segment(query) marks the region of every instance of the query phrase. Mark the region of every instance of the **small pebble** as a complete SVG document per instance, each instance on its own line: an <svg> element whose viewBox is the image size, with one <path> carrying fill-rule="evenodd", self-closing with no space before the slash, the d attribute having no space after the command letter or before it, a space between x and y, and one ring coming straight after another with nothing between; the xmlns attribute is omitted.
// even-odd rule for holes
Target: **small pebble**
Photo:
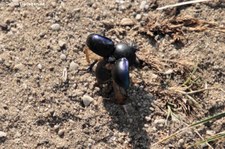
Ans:
<svg viewBox="0 0 225 149"><path fill-rule="evenodd" d="M61 130L58 131L58 135L61 137L63 137L65 132L62 128Z"/></svg>
<svg viewBox="0 0 225 149"><path fill-rule="evenodd" d="M150 126L148 124L144 124L144 127L147 128Z"/></svg>
<svg viewBox="0 0 225 149"><path fill-rule="evenodd" d="M23 135L21 133L17 131L14 136L15 138L19 138Z"/></svg>
<svg viewBox="0 0 225 149"><path fill-rule="evenodd" d="M152 107L149 108L150 111L154 111L155 109Z"/></svg>
<svg viewBox="0 0 225 149"><path fill-rule="evenodd" d="M145 119L146 121L150 121L151 119L151 117L150 116L146 116Z"/></svg>
<svg viewBox="0 0 225 149"><path fill-rule="evenodd" d="M211 130L207 130L206 133L206 134L211 136L215 135L215 131Z"/></svg>
<svg viewBox="0 0 225 149"><path fill-rule="evenodd" d="M165 125L166 121L165 119L156 119L154 122L155 126L159 128L163 127Z"/></svg>
<svg viewBox="0 0 225 149"><path fill-rule="evenodd" d="M40 64L37 65L37 66L40 71L42 69L42 65Z"/></svg>
<svg viewBox="0 0 225 149"><path fill-rule="evenodd" d="M126 6L122 5L120 6L120 10L126 10Z"/></svg>
<svg viewBox="0 0 225 149"><path fill-rule="evenodd" d="M98 87L94 87L94 91L98 92L99 90L100 92L100 88Z"/></svg>
<svg viewBox="0 0 225 149"><path fill-rule="evenodd" d="M173 144L169 144L168 147L170 148L174 148L174 145Z"/></svg>
<svg viewBox="0 0 225 149"><path fill-rule="evenodd" d="M58 44L61 48L66 46L66 42L62 40L60 40L59 39Z"/></svg>
<svg viewBox="0 0 225 149"><path fill-rule="evenodd" d="M168 75L173 73L173 69L169 69L163 73L166 75Z"/></svg>
<svg viewBox="0 0 225 149"><path fill-rule="evenodd" d="M60 125L54 125L54 129L57 130L60 128Z"/></svg>
<svg viewBox="0 0 225 149"><path fill-rule="evenodd" d="M142 1L140 5L140 9L143 10L144 10L145 6L147 2L146 1Z"/></svg>
<svg viewBox="0 0 225 149"><path fill-rule="evenodd" d="M7 30L5 31L9 30L9 28L7 24L6 23L2 23L1 22L0 27L2 30Z"/></svg>
<svg viewBox="0 0 225 149"><path fill-rule="evenodd" d="M19 0L12 0L12 3L11 1L10 6L17 7L21 6L20 5Z"/></svg>
<svg viewBox="0 0 225 149"><path fill-rule="evenodd" d="M0 131L0 138L5 138L7 135L8 134L2 131Z"/></svg>
<svg viewBox="0 0 225 149"><path fill-rule="evenodd" d="M93 102L94 99L91 97L87 95L85 95L81 98L85 107L89 106L91 102Z"/></svg>
<svg viewBox="0 0 225 149"><path fill-rule="evenodd" d="M144 95L144 98L148 100L153 100L154 98L154 97L151 93L147 93L149 94Z"/></svg>
<svg viewBox="0 0 225 149"><path fill-rule="evenodd" d="M148 10L150 6L147 4L146 4L144 8L146 10Z"/></svg>
<svg viewBox="0 0 225 149"><path fill-rule="evenodd" d="M129 18L123 18L120 23L121 25L126 26L131 26L135 24L133 20Z"/></svg>
<svg viewBox="0 0 225 149"><path fill-rule="evenodd" d="M39 35L40 38L42 38L47 34L45 32L41 32Z"/></svg>
<svg viewBox="0 0 225 149"><path fill-rule="evenodd" d="M23 70L24 69L24 65L21 63L19 63L15 65L14 68L16 70Z"/></svg>
<svg viewBox="0 0 225 149"><path fill-rule="evenodd" d="M212 67L215 71L216 70L223 68L221 66L217 65L216 65Z"/></svg>
<svg viewBox="0 0 225 149"><path fill-rule="evenodd" d="M151 127L152 131L155 131L156 133L157 129L154 125L154 127Z"/></svg>
<svg viewBox="0 0 225 149"><path fill-rule="evenodd" d="M49 140L46 138L44 138L40 140L39 139L38 144L44 144L49 143Z"/></svg>
<svg viewBox="0 0 225 149"><path fill-rule="evenodd" d="M116 0L116 4L117 3L121 4L125 2L122 0Z"/></svg>
<svg viewBox="0 0 225 149"><path fill-rule="evenodd" d="M66 55L65 54L61 54L60 57L61 60L65 60L66 59Z"/></svg>
<svg viewBox="0 0 225 149"><path fill-rule="evenodd" d="M182 147L183 146L185 142L184 139L180 139L178 142L179 147Z"/></svg>
<svg viewBox="0 0 225 149"><path fill-rule="evenodd" d="M60 29L60 25L57 23L51 25L51 29L54 31L59 31Z"/></svg>
<svg viewBox="0 0 225 149"><path fill-rule="evenodd" d="M142 17L142 15L141 14L137 14L135 18L137 21L140 21Z"/></svg>
<svg viewBox="0 0 225 149"><path fill-rule="evenodd" d="M72 61L69 66L69 68L71 71L75 71L78 70L79 65L73 61Z"/></svg>

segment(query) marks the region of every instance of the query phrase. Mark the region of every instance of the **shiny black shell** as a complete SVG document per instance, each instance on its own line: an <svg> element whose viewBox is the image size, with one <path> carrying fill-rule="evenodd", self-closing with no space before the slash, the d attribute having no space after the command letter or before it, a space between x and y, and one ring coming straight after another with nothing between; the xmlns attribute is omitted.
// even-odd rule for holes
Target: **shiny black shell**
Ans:
<svg viewBox="0 0 225 149"><path fill-rule="evenodd" d="M107 60L103 60L105 59L102 60L97 63L97 64L95 72L98 83L101 84L108 82L111 78L111 70L110 70L106 68Z"/></svg>
<svg viewBox="0 0 225 149"><path fill-rule="evenodd" d="M114 51L114 42L110 39L106 37L102 36L98 34L90 34L87 38L86 43L90 50L94 52L96 54L102 57L109 57Z"/></svg>
<svg viewBox="0 0 225 149"><path fill-rule="evenodd" d="M136 58L135 51L136 53L136 47L134 47L134 46L123 43L120 43L115 46L115 50L113 54L113 56L117 59L124 57L127 58L128 62L129 60L129 65L131 65L135 64Z"/></svg>
<svg viewBox="0 0 225 149"><path fill-rule="evenodd" d="M112 70L112 77L115 82L121 87L126 90L127 89L128 89L130 83L129 76L129 63L127 59L125 58L121 58L116 61L114 66Z"/></svg>

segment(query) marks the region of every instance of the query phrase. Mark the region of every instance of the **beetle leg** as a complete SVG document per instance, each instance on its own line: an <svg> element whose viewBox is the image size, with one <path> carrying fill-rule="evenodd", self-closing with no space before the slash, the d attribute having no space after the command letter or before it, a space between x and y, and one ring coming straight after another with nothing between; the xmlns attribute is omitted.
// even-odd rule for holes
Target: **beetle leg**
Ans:
<svg viewBox="0 0 225 149"><path fill-rule="evenodd" d="M84 50L84 52L86 56L86 60L89 64L90 62L89 53L89 49L86 47Z"/></svg>
<svg viewBox="0 0 225 149"><path fill-rule="evenodd" d="M88 66L87 71L90 72L91 72L94 66L98 61L96 60Z"/></svg>
<svg viewBox="0 0 225 149"><path fill-rule="evenodd" d="M118 86L114 80L112 81L113 83L113 87L115 96L114 99L115 97L115 102L118 104L123 104L125 102L126 98L125 93L127 92L124 91L126 90L122 91L123 89ZM124 93L121 92L126 92Z"/></svg>

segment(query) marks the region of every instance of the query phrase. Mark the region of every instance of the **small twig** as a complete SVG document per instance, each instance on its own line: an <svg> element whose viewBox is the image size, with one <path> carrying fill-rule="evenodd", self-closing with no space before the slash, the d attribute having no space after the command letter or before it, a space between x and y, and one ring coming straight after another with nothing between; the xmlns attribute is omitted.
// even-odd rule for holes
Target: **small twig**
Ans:
<svg viewBox="0 0 225 149"><path fill-rule="evenodd" d="M190 95L186 94L186 97L190 100L191 100L195 107L196 106L198 108L200 108L200 104L192 97Z"/></svg>
<svg viewBox="0 0 225 149"><path fill-rule="evenodd" d="M225 93L225 90L221 89L223 88L217 88L219 89L223 92Z"/></svg>
<svg viewBox="0 0 225 149"><path fill-rule="evenodd" d="M157 10L161 10L174 7L186 5L191 4L202 2L211 1L209 0L191 0L193 1L182 2L170 5L165 6L158 8L157 9Z"/></svg>
<svg viewBox="0 0 225 149"><path fill-rule="evenodd" d="M194 128L195 133L202 139L202 142L206 142L206 144L207 144L209 148L213 149L213 147L207 142L206 141L202 136L197 130L198 129Z"/></svg>
<svg viewBox="0 0 225 149"><path fill-rule="evenodd" d="M224 138L225 136L225 132L220 132L222 133L219 133L213 136L208 138L201 141L196 142L195 144L189 147L190 148L194 147L195 146L202 145L200 144L206 143L208 146L209 143L207 142L211 142L217 140L221 138Z"/></svg>
<svg viewBox="0 0 225 149"><path fill-rule="evenodd" d="M155 146L172 138L178 134L180 134L180 133L185 131L186 130L191 128L195 128L197 126L201 124L203 124L212 120L220 118L225 117L225 112L221 113L220 113L216 115L208 117L204 119L199 121L186 126L187 127L181 128L183 129L178 130L169 136L166 137L153 144L152 146Z"/></svg>
<svg viewBox="0 0 225 149"><path fill-rule="evenodd" d="M198 125L203 124L212 120L217 119L224 117L225 117L225 112L224 112L217 114L213 116L210 116L204 119L197 122L191 124L190 127L193 127Z"/></svg>
<svg viewBox="0 0 225 149"><path fill-rule="evenodd" d="M213 87L209 88L201 89L189 92L186 92L186 94L193 94L201 92L208 90L210 90L219 89L216 87Z"/></svg>
<svg viewBox="0 0 225 149"><path fill-rule="evenodd" d="M198 68L198 62L197 64L194 68L193 70L187 79L182 85L185 85L191 81L191 79L197 70Z"/></svg>
<svg viewBox="0 0 225 149"><path fill-rule="evenodd" d="M195 127L193 127L194 132L203 140L201 141L205 141L205 140ZM206 144L207 144L209 148L213 149L213 148L207 141ZM186 127L190 127L189 126L186 122L182 121L186 126Z"/></svg>
<svg viewBox="0 0 225 149"><path fill-rule="evenodd" d="M169 139L172 138L178 134L184 131L185 130L186 130L191 127L185 127L181 129L172 134L171 135L164 138L153 144L152 146L155 146L163 142L164 142Z"/></svg>
<svg viewBox="0 0 225 149"><path fill-rule="evenodd" d="M209 88L206 88L192 91L188 92L183 91L187 88L182 89L176 88L178 89L170 88L169 89L174 91L177 92L178 92L184 95L188 95L197 93L202 92L208 90L220 89L220 90L224 92L225 91L221 88L217 87L213 87Z"/></svg>

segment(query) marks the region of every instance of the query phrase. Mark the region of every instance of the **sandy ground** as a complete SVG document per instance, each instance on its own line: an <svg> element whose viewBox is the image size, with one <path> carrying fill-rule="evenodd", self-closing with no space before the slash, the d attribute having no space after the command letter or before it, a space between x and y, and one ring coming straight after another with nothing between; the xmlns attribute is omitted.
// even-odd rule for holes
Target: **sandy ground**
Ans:
<svg viewBox="0 0 225 149"><path fill-rule="evenodd" d="M199 126L195 129L188 129L165 141L156 145L157 142L192 123L218 113L225 111L224 87L225 79L225 33L220 29L225 27L225 1L215 1L184 6L176 9L168 9L161 11L156 10L157 7L175 3L175 0L160 1L156 0L117 0L113 1L101 0L58 0L54 1L24 1L19 3L6 1L0 1L0 148L119 148L189 148L202 138L207 138L225 130L225 118L220 118ZM88 65L84 52L86 38L91 33L96 33L104 35L112 39L115 43L122 42L134 42L139 48L137 54L144 63L141 69L131 68L130 73L132 83L128 91L128 98L124 106L114 104L105 92L105 89L96 85L95 75L86 71ZM173 28L165 20L175 20L179 17L183 19L187 16L203 21L196 24L183 24L184 20L173 25L182 24ZM187 92L207 88L213 88L190 95L198 104L196 104L179 91ZM224 138L210 143L212 148L225 148ZM191 85L191 90L182 90L181 86L189 78L196 81L190 81L185 85ZM82 100L84 95L93 101L85 107ZM169 108L178 115L178 119L168 114ZM200 145L200 148L210 148L205 145Z"/></svg>

